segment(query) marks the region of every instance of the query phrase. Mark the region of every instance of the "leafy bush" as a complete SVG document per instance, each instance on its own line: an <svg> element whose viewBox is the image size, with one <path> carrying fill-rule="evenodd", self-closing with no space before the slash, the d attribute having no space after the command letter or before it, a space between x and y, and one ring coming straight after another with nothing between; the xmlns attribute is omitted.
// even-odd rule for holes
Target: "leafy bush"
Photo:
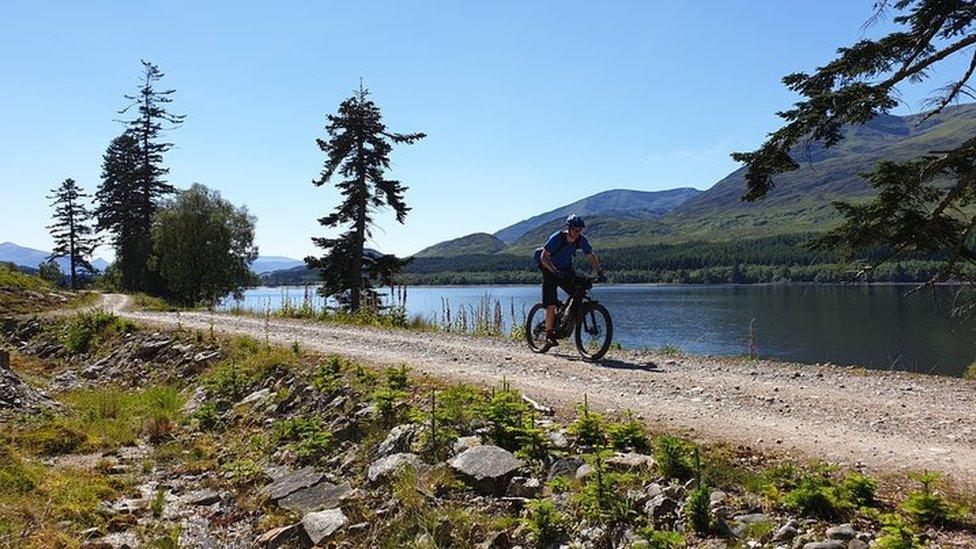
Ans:
<svg viewBox="0 0 976 549"><path fill-rule="evenodd" d="M321 424L318 418L292 418L276 422L274 426L275 437L279 443L288 443L287 447L302 461L311 462L327 455L332 446L332 435Z"/></svg>
<svg viewBox="0 0 976 549"><path fill-rule="evenodd" d="M856 505L866 507L872 507L877 504L876 493L878 484L877 481L858 472L852 472L846 476L842 484L842 489L849 494L849 500Z"/></svg>
<svg viewBox="0 0 976 549"><path fill-rule="evenodd" d="M607 440L605 422L602 416L598 414L590 412L588 408L588 403L585 399L583 404L579 409L579 414L576 420L568 426L567 430L571 435L575 436L577 445L585 449L601 448L606 444Z"/></svg>
<svg viewBox="0 0 976 549"><path fill-rule="evenodd" d="M217 429L223 425L222 419L215 403L213 402L206 402L195 411L190 417L191 421L194 421L197 429L204 431L212 431Z"/></svg>
<svg viewBox="0 0 976 549"><path fill-rule="evenodd" d="M385 373L387 378L387 385L390 389L397 390L405 390L409 387L408 370L407 365L402 365L398 368L388 368Z"/></svg>
<svg viewBox="0 0 976 549"><path fill-rule="evenodd" d="M630 414L627 420L621 423L612 423L608 425L606 430L608 435L611 446L615 449L623 451L628 450L643 452L649 450L650 444L642 424L631 414Z"/></svg>
<svg viewBox="0 0 976 549"><path fill-rule="evenodd" d="M695 532L701 535L705 535L710 531L711 523L709 512L710 495L711 491L707 485L701 484L689 494L685 507L685 512Z"/></svg>
<svg viewBox="0 0 976 549"><path fill-rule="evenodd" d="M634 514L632 506L626 495L628 487L636 483L634 475L605 471L603 464L603 458L610 453L604 451L593 454L589 459L595 470L595 474L590 477L579 492L574 495L572 499L582 517L590 521L612 525L632 519Z"/></svg>
<svg viewBox="0 0 976 549"><path fill-rule="evenodd" d="M683 534L679 532L662 530L657 530L652 527L646 527L642 528L638 528L635 532L640 540L634 547L650 549L677 549L685 546L685 539Z"/></svg>
<svg viewBox="0 0 976 549"><path fill-rule="evenodd" d="M937 526L950 525L958 518L959 510L950 504L943 495L934 489L934 485L940 477L939 473L928 472L913 476L921 485L921 489L910 492L907 498L901 505L901 509L908 514L914 523L920 526Z"/></svg>
<svg viewBox="0 0 976 549"><path fill-rule="evenodd" d="M519 449L524 423L523 417L528 413L528 409L518 392L504 388L494 392L484 406L482 413L489 426L489 437L495 444L511 451Z"/></svg>
<svg viewBox="0 0 976 549"><path fill-rule="evenodd" d="M879 517L882 524L881 534L877 539L874 547L881 549L913 549L925 547L920 541L909 525L907 525L901 517L895 514L886 514Z"/></svg>
<svg viewBox="0 0 976 549"><path fill-rule="evenodd" d="M538 547L547 547L559 543L565 538L569 521L566 516L560 512L552 502L547 500L537 500L528 504L528 515L521 520L529 534L531 541Z"/></svg>
<svg viewBox="0 0 976 549"><path fill-rule="evenodd" d="M342 373L345 366L345 361L341 356L333 355L315 369L311 377L311 385L320 391L327 394L333 393L342 386Z"/></svg>
<svg viewBox="0 0 976 549"><path fill-rule="evenodd" d="M784 500L786 506L795 510L806 516L816 517L826 520L838 520L847 517L854 507L843 487L831 478L828 470L822 468L815 471L801 474L798 485L785 493Z"/></svg>
<svg viewBox="0 0 976 549"><path fill-rule="evenodd" d="M66 350L72 353L86 353L94 347L102 339L108 337L113 333L124 333L134 330L134 325L130 322L121 319L113 313L98 309L99 310L84 311L77 313L68 323L64 343Z"/></svg>
<svg viewBox="0 0 976 549"><path fill-rule="evenodd" d="M692 458L695 446L689 442L670 436L661 436L656 440L654 454L660 474L666 479L688 480L694 475L694 469Z"/></svg>
<svg viewBox="0 0 976 549"><path fill-rule="evenodd" d="M211 397L216 400L219 408L224 408L238 401L256 388L259 383L270 376L285 373L298 365L298 360L293 353L282 349L274 348L266 349L241 338L236 345L232 346L231 356L210 368L202 377L202 383Z"/></svg>

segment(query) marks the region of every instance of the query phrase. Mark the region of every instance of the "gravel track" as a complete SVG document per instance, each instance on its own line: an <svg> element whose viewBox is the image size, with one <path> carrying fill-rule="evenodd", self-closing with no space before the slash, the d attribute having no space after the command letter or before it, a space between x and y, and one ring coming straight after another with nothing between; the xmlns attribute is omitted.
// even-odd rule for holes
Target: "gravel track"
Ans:
<svg viewBox="0 0 976 549"><path fill-rule="evenodd" d="M936 470L969 491L976 488L976 383L959 379L894 372L873 372L839 367L689 356L665 357L653 353L613 350L600 365L581 361L568 340L546 355L533 355L524 344L506 339L401 330L386 330L271 317L266 336L273 342L287 345L297 341L304 348L341 355L378 365L408 364L415 370L438 378L486 385L499 384L503 379L532 398L563 411L573 409L587 393L591 406L606 411L631 410L654 428L680 431L700 441L729 443L790 455L858 466L875 473ZM160 313L128 310L129 297L110 293L101 297L100 305L131 319L161 326L208 330L266 338L265 319L204 312Z"/></svg>

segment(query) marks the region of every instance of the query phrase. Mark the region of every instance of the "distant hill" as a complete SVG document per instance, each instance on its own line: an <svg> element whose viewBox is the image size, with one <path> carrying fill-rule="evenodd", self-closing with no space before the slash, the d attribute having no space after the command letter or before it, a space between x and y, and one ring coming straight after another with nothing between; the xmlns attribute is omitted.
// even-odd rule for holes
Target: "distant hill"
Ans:
<svg viewBox="0 0 976 549"><path fill-rule="evenodd" d="M33 269L37 268L39 264L46 262L50 252L20 246L11 242L0 243L0 261L10 262L16 265ZM62 257L54 260L65 274L70 271L70 261L66 258ZM104 271L109 266L108 262L100 258L96 258L91 262L93 267L100 271Z"/></svg>
<svg viewBox="0 0 976 549"><path fill-rule="evenodd" d="M486 233L475 233L469 235L437 244L420 251L413 257L452 257L461 255L480 254L491 254L505 249L506 243L494 236Z"/></svg>
<svg viewBox="0 0 976 549"><path fill-rule="evenodd" d="M304 265L304 261L281 256L259 256L251 265L251 269L254 273L259 274L280 270L289 269L300 265Z"/></svg>
<svg viewBox="0 0 976 549"><path fill-rule="evenodd" d="M493 233L495 237L507 244L512 244L531 230L574 214L586 217L597 215L620 218L651 219L660 217L674 210L684 203L703 192L693 188L678 188L662 191L645 191L620 189L604 191L532 217Z"/></svg>

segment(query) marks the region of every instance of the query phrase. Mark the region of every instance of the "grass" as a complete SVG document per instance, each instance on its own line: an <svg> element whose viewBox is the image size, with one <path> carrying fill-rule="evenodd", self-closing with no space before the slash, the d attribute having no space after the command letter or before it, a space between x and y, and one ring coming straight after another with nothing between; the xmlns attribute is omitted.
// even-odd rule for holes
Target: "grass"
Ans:
<svg viewBox="0 0 976 549"><path fill-rule="evenodd" d="M0 263L0 288L5 288L15 290L27 290L39 292L48 291L52 289L50 283L36 276L29 275L21 271L14 268L9 263Z"/></svg>
<svg viewBox="0 0 976 549"><path fill-rule="evenodd" d="M180 310L180 308L171 304L162 298L148 295L143 293L137 293L132 295L134 306L139 310L155 312L171 312Z"/></svg>
<svg viewBox="0 0 976 549"><path fill-rule="evenodd" d="M283 374L296 368L299 363L299 356L287 349L276 347L266 347L251 338L238 337L231 340L227 346L228 357L213 366L202 376L202 382L212 400L219 409L226 408L240 400L256 389L258 384L270 376Z"/></svg>
<svg viewBox="0 0 976 549"><path fill-rule="evenodd" d="M969 366L963 374L962 378L969 380L976 380L976 362L975 362Z"/></svg>

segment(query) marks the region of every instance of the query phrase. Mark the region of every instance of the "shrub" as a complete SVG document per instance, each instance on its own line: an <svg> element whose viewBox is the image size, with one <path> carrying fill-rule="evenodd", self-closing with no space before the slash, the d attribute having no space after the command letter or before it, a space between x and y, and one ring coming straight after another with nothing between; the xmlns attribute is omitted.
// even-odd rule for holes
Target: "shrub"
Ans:
<svg viewBox="0 0 976 549"><path fill-rule="evenodd" d="M112 333L122 333L132 331L135 326L130 322L120 319L113 313L98 309L99 310L83 311L78 313L68 322L64 343L66 350L72 353L86 353L90 350L103 338L107 337Z"/></svg>
<svg viewBox="0 0 976 549"><path fill-rule="evenodd" d="M969 380L976 380L976 362L971 364L963 374L962 378Z"/></svg>
<svg viewBox="0 0 976 549"><path fill-rule="evenodd" d="M606 444L607 440L604 418L600 415L589 411L588 406L588 401L584 397L584 403L579 409L579 414L576 420L568 426L567 431L572 435L576 437L576 442L580 447L589 449L602 447Z"/></svg>
<svg viewBox="0 0 976 549"><path fill-rule="evenodd" d="M785 494L784 501L787 506L807 516L815 517L827 520L837 520L845 518L853 509L853 505L847 498L843 488L830 477L828 471L823 468L813 472L802 474L798 485Z"/></svg>
<svg viewBox="0 0 976 549"><path fill-rule="evenodd" d="M607 432L611 446L618 450L633 450L639 452L644 452L648 450L650 445L642 424L630 413L628 419L621 423L612 423L607 426Z"/></svg>
<svg viewBox="0 0 976 549"><path fill-rule="evenodd" d="M947 502L943 495L934 489L934 485L940 478L939 473L928 472L913 476L921 485L921 489L910 492L907 498L901 505L901 509L908 514L914 523L920 526L937 526L948 525L954 522L957 517L957 510Z"/></svg>
<svg viewBox="0 0 976 549"><path fill-rule="evenodd" d="M568 521L565 515L561 513L551 501L545 500L537 500L528 504L528 516L522 519L522 522L529 533L529 537L537 547L547 547L561 542L566 536Z"/></svg>
<svg viewBox="0 0 976 549"><path fill-rule="evenodd" d="M527 407L517 392L504 388L494 392L489 400L485 403L482 413L489 426L489 436L494 443L512 452L519 448L524 423L523 418L528 412Z"/></svg>
<svg viewBox="0 0 976 549"><path fill-rule="evenodd" d="M688 496L685 508L685 512L695 532L704 536L710 531L711 523L709 512L710 494L711 492L707 485L702 484L693 490Z"/></svg>
<svg viewBox="0 0 976 549"><path fill-rule="evenodd" d="M265 349L247 340L239 340L237 348L232 350L232 356L215 365L203 376L202 381L209 395L217 401L219 407L226 407L238 401L256 388L260 382L275 373L285 373L297 364L297 359L293 353L278 348Z"/></svg>
<svg viewBox="0 0 976 549"><path fill-rule="evenodd" d="M882 524L881 534L877 539L874 547L878 549L914 549L924 547L910 527L903 520L900 516L893 514L881 515L880 520Z"/></svg>
<svg viewBox="0 0 976 549"><path fill-rule="evenodd" d="M288 448L293 451L300 461L313 461L327 455L332 445L332 434L323 428L318 418L293 418L275 422L274 427L275 437L279 443L283 442L288 443Z"/></svg>
<svg viewBox="0 0 976 549"><path fill-rule="evenodd" d="M405 390L409 387L408 370L407 365L402 365L398 368L388 368L385 373L387 378L387 385L390 389L397 390Z"/></svg>
<svg viewBox="0 0 976 549"><path fill-rule="evenodd" d="M877 481L858 472L851 472L844 480L842 484L842 489L848 493L850 501L858 506L867 507L872 507L877 504L876 495L877 485Z"/></svg>
<svg viewBox="0 0 976 549"><path fill-rule="evenodd" d="M694 447L691 443L671 436L661 436L656 441L654 453L655 459L659 469L659 473L666 479L689 480L694 473L692 458Z"/></svg>
<svg viewBox="0 0 976 549"><path fill-rule="evenodd" d="M636 547L651 549L677 549L685 546L685 541L684 536L680 532L661 530L657 530L651 527L638 528L635 532L642 543L635 544Z"/></svg>
<svg viewBox="0 0 976 549"><path fill-rule="evenodd" d="M57 419L49 421L18 436L18 442L31 451L41 455L50 456L67 454L79 451L89 442L89 438L84 431L62 419Z"/></svg>
<svg viewBox="0 0 976 549"><path fill-rule="evenodd" d="M36 480L20 458L14 454L12 450L7 444L0 442L0 494L15 494L19 495L29 493L36 489Z"/></svg>
<svg viewBox="0 0 976 549"><path fill-rule="evenodd" d="M632 519L634 512L631 504L626 495L626 488L635 482L635 477L627 474L605 471L603 464L604 455L609 453L605 451L593 454L590 460L596 472L584 485L580 491L572 497L581 516L590 521L612 525Z"/></svg>
<svg viewBox="0 0 976 549"><path fill-rule="evenodd" d="M327 361L319 365L313 373L311 377L311 383L315 388L324 393L329 394L338 390L342 385L342 372L344 368L345 362L341 356L333 355L327 359Z"/></svg>
<svg viewBox="0 0 976 549"><path fill-rule="evenodd" d="M145 431L150 442L159 442L172 437L173 432L180 419L183 403L183 399L179 391L173 387L158 386L147 389L144 394L144 401L146 405L145 413L147 417Z"/></svg>

